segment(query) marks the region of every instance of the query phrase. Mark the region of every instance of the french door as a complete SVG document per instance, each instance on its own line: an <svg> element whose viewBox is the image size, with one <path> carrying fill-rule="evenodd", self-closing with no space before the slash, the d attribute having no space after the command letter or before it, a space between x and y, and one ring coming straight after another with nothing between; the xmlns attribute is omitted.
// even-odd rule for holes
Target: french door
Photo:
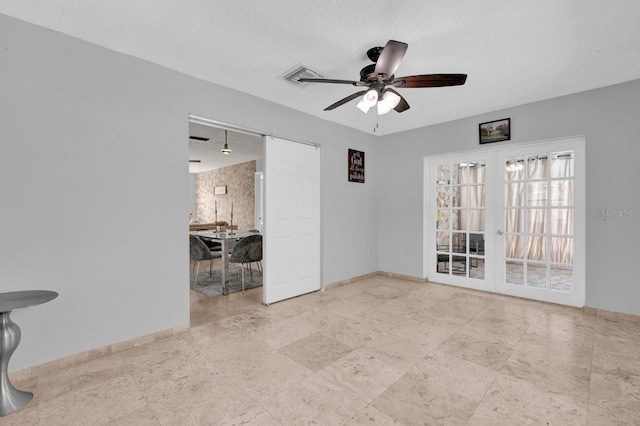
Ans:
<svg viewBox="0 0 640 426"><path fill-rule="evenodd" d="M501 171L501 177L496 188L498 194L496 244L498 266L496 280L497 292L523 297L574 306L583 306L585 299L584 273L585 221L584 144L580 139L497 151L497 163Z"/></svg>
<svg viewBox="0 0 640 426"><path fill-rule="evenodd" d="M583 306L585 298L584 255L585 226L584 139L573 139L558 141L520 145L507 149L484 149L468 153L426 158L428 201L424 204L427 210L426 261L426 276L432 281L573 306Z"/></svg>
<svg viewBox="0 0 640 426"><path fill-rule="evenodd" d="M432 190L429 199L429 207L432 242L428 249L431 269L428 277L432 281L489 291L493 291L493 268L486 266L492 264L494 258L490 241L485 237L493 230L487 208L492 202L492 193L487 190L487 182L492 179L492 160L490 155L486 153L473 153L433 158L428 160L428 177Z"/></svg>

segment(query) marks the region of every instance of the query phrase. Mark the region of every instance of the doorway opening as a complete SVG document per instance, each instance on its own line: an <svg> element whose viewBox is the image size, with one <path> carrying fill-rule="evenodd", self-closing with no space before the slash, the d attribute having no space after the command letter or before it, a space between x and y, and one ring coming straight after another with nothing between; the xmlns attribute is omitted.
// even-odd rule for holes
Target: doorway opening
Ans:
<svg viewBox="0 0 640 426"><path fill-rule="evenodd" d="M229 259L241 266L249 266L256 261L257 271L249 269L241 276L242 288L246 288L246 274L252 280L257 272L262 281L259 285L263 303L268 304L321 289L321 148L319 144L288 140L215 122L201 117L189 116L191 137L190 164L202 164L207 155L195 148L207 143L208 153L218 154L217 149L231 150L232 154L221 154L228 157L235 154L238 147L242 148L242 138L250 140L246 149L254 154L243 157L244 163L228 165L222 169L247 166L252 167L240 188L234 180L240 180L240 174L234 172L212 178L204 176L205 186L199 176L193 177L193 208L198 215L191 214L190 239L206 237L214 244L219 243L221 273L217 284L223 295L229 294L232 273L228 268ZM234 260L234 254L246 241L258 238L260 243L260 250L247 250L246 254L260 252L259 259ZM237 220L238 201L231 196L237 192L251 193L246 203L253 206L245 209L245 221ZM224 142L211 143L217 130L219 139L224 132ZM198 261L194 263L195 274L199 275ZM194 135L194 131L210 132L204 135ZM194 286L199 278L194 276ZM209 201L199 202L204 197Z"/></svg>
<svg viewBox="0 0 640 426"><path fill-rule="evenodd" d="M207 300L235 292L255 288L252 293L258 294L257 303L262 296L262 243L263 227L262 174L264 170L264 136L256 132L243 130L200 117L189 116L189 204L190 262L189 275L192 311L195 305L204 305ZM248 258L247 253L239 246L235 255L233 249L237 242L247 237L252 237L253 245L251 249L252 257ZM243 260L247 263L236 263Z"/></svg>

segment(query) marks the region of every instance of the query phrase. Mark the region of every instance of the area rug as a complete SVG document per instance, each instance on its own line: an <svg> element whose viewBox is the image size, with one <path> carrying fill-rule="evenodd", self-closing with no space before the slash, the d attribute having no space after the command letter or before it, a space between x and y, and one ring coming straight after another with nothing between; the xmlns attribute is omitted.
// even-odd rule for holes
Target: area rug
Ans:
<svg viewBox="0 0 640 426"><path fill-rule="evenodd" d="M191 289L208 297L222 296L221 270L213 270L210 276L208 268L202 268L206 271L199 271L197 285L194 285L195 274L191 274L190 281ZM228 286L229 293L242 292L242 284L240 268L233 268L229 270L227 287ZM248 270L245 270L245 290L262 286L262 273L253 268L253 282Z"/></svg>

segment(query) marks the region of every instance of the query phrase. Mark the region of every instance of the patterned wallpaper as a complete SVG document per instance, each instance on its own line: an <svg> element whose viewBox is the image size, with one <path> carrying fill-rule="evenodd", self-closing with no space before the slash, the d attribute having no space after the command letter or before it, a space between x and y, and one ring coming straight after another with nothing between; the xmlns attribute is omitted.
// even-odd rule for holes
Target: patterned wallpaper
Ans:
<svg viewBox="0 0 640 426"><path fill-rule="evenodd" d="M256 161L252 161L197 174L195 181L195 194L198 222L203 223L215 223L215 208L217 204L217 220L230 223L231 206L233 202L233 224L238 226L238 230L246 230L255 228L255 181ZM214 195L214 187L227 185L227 194L221 195Z"/></svg>

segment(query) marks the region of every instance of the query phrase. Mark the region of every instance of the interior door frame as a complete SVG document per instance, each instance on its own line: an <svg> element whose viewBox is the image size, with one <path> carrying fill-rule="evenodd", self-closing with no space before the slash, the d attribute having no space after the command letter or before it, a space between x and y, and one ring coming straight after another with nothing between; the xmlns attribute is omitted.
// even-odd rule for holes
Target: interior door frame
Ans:
<svg viewBox="0 0 640 426"><path fill-rule="evenodd" d="M586 233L586 176L585 169L586 147L584 135L569 137L493 146L484 146L476 149L433 155L424 157L423 192L423 277L428 281L498 293L497 282L499 275L495 268L498 263L498 250L504 250L504 244L498 245L497 230L502 228L498 221L501 216L497 209L501 208L503 203L498 198L497 185L502 184L502 177L497 174L499 167L497 161L500 152L534 149L554 145L570 146L572 144L581 153L575 157L575 179L581 181L574 189L575 205L574 232L574 281L579 283L574 301L560 301L554 302L580 307L584 306L586 299L585 255ZM486 164L486 177L485 258L493 259L490 263L485 262L485 285L470 285L467 278L452 276L447 280L437 279L447 275L435 273L436 268L432 259L436 259L435 236L435 171L430 165L431 161L465 158L467 161L475 157L483 156L490 158ZM488 167L491 162L493 171Z"/></svg>

